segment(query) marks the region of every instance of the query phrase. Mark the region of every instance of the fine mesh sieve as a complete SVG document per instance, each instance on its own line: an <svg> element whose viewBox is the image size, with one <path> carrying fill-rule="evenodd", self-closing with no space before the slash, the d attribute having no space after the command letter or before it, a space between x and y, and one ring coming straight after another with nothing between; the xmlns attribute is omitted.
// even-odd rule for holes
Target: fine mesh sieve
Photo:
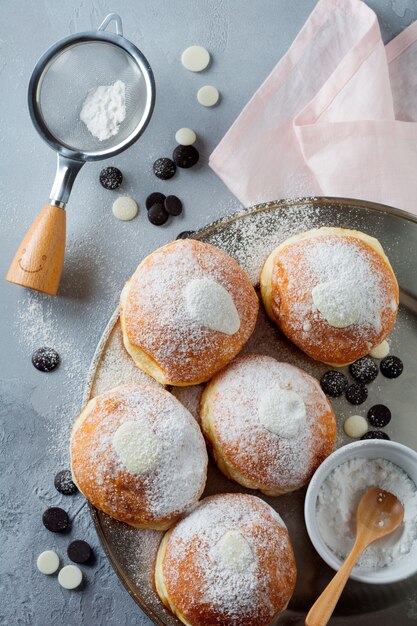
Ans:
<svg viewBox="0 0 417 626"><path fill-rule="evenodd" d="M155 87L152 71L144 55L129 41L123 37L121 18L116 14L110 13L96 31L76 34L59 41L46 51L36 64L29 83L28 97L29 111L35 127L40 135L58 154L57 172L50 196L50 202L42 210L20 245L7 275L8 281L55 295L57 290L63 265L65 242L65 209L75 177L85 162L108 158L119 153L136 141L145 129L152 115L155 98ZM88 94L101 86L109 86L120 80L125 84L126 115L116 134L102 141L93 136L80 118L81 109ZM104 31L111 22L115 23L116 33Z"/></svg>
<svg viewBox="0 0 417 626"><path fill-rule="evenodd" d="M58 142L74 152L88 153L101 158L103 150L109 150L113 153L114 148L125 141L129 137L135 134L145 112L147 91L143 89L144 79L139 67L128 54L114 44L103 42L86 42L74 45L64 50L50 62L38 86L38 113L51 134ZM90 90L103 85L113 84L118 80L124 81L126 92L126 118L122 123L118 133L109 139L100 141L91 134L79 117L81 109L80 94L87 94Z"/></svg>

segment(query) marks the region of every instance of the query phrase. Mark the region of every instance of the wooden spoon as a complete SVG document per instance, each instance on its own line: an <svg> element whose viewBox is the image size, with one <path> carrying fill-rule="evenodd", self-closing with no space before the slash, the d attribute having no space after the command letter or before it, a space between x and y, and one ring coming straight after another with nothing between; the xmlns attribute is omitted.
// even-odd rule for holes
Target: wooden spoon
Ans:
<svg viewBox="0 0 417 626"><path fill-rule="evenodd" d="M403 522L404 508L400 501L392 494L377 487L372 487L364 493L359 503L356 514L356 538L353 548L343 564L309 611L305 622L306 626L325 626L328 622L350 575L351 571L360 555L372 542L393 532Z"/></svg>

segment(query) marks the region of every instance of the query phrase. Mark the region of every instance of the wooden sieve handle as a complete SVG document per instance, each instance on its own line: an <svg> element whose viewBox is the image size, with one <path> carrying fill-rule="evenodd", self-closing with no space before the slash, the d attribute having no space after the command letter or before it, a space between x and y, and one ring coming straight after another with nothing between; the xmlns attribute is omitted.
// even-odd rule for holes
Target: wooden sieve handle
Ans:
<svg viewBox="0 0 417 626"><path fill-rule="evenodd" d="M66 232L66 211L62 208L49 204L44 206L22 241L15 255L5 279L10 282L51 295L56 295L60 281L64 260Z"/></svg>

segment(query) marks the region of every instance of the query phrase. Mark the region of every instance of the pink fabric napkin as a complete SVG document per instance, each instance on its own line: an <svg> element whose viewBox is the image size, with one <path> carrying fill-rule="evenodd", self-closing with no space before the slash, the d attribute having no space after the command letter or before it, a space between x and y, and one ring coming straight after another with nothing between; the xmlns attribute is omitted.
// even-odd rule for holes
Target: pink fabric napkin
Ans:
<svg viewBox="0 0 417 626"><path fill-rule="evenodd" d="M249 102L210 157L210 165L241 202L246 205L271 200L312 195L342 196L376 201L417 213L417 20L384 48L375 12L359 0L320 0L290 48Z"/></svg>

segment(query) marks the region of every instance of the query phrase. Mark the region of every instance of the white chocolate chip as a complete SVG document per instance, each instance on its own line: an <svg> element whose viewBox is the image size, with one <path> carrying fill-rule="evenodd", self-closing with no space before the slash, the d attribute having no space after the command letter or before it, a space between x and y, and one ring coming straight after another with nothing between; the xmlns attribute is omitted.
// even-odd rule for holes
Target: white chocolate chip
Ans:
<svg viewBox="0 0 417 626"><path fill-rule="evenodd" d="M73 565L67 565L61 569L58 575L58 581L61 586L66 589L72 590L77 588L81 584L83 576L82 571L77 566Z"/></svg>
<svg viewBox="0 0 417 626"><path fill-rule="evenodd" d="M359 438L363 436L368 430L368 424L366 420L363 416L359 415L353 415L345 420L344 425L344 430L347 436L354 438Z"/></svg>
<svg viewBox="0 0 417 626"><path fill-rule="evenodd" d="M135 218L138 212L138 206L134 199L127 196L123 196L118 198L117 198L113 204L112 209L114 216L118 219L124 221L129 221Z"/></svg>
<svg viewBox="0 0 417 626"><path fill-rule="evenodd" d="M136 421L127 421L120 425L114 434L112 442L117 455L123 465L127 468L130 473L138 475L144 475L149 473L157 467L159 462L161 453L160 446L158 439L150 427L142 422Z"/></svg>
<svg viewBox="0 0 417 626"><path fill-rule="evenodd" d="M175 137L176 142L181 145L186 146L194 144L196 140L196 133L192 129L188 128L181 128L176 132Z"/></svg>
<svg viewBox="0 0 417 626"><path fill-rule="evenodd" d="M195 45L189 47L183 51L181 58L181 62L184 67L188 70L194 72L199 72L205 69L208 65L210 61L210 55L206 48L201 46Z"/></svg>
<svg viewBox="0 0 417 626"><path fill-rule="evenodd" d="M254 560L252 549L247 540L242 533L236 530L230 530L223 535L215 547L215 555L225 567L237 573L242 572L247 569Z"/></svg>
<svg viewBox="0 0 417 626"><path fill-rule="evenodd" d="M37 567L40 572L47 575L51 575L57 571L59 567L59 558L57 554L52 550L48 550L43 552L38 556L37 561Z"/></svg>
<svg viewBox="0 0 417 626"><path fill-rule="evenodd" d="M198 90L197 95L197 99L200 104L206 107L210 107L215 105L219 99L219 92L216 87L209 85L205 85Z"/></svg>
<svg viewBox="0 0 417 626"><path fill-rule="evenodd" d="M385 340L373 348L369 351L369 355L374 358L378 359L382 359L386 357L389 353L390 348L388 342Z"/></svg>

